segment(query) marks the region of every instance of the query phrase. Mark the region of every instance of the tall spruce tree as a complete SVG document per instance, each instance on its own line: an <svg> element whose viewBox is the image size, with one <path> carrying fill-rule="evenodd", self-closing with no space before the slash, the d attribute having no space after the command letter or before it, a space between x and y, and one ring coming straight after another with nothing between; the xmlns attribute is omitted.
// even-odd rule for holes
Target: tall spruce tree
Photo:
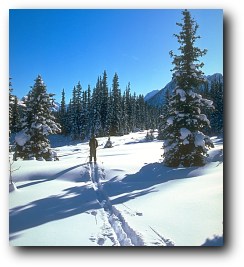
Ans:
<svg viewBox="0 0 244 267"><path fill-rule="evenodd" d="M112 98L111 105L112 103L112 108L111 112L112 112L111 116L111 120L110 135L119 135L120 133L120 128L121 110L121 92L119 86L119 78L116 72L113 78L112 89Z"/></svg>
<svg viewBox="0 0 244 267"><path fill-rule="evenodd" d="M210 94L214 104L215 108L213 112L211 112L210 116L210 120L212 127L212 134L223 134L223 130L224 118L223 119L224 109L223 105L224 103L224 95L223 82L220 80L215 80L215 81L211 83Z"/></svg>
<svg viewBox="0 0 244 267"><path fill-rule="evenodd" d="M167 124L167 115L169 111L169 107L170 95L169 89L168 88L165 92L164 99L164 103L162 107L162 112L160 116L159 115L158 134L158 140L164 140L165 138L165 127ZM165 115L166 113L166 117Z"/></svg>
<svg viewBox="0 0 244 267"><path fill-rule="evenodd" d="M92 113L93 115L92 108L92 99L91 99L92 97L90 85L88 85L87 94L87 106L86 104L87 108L87 126L86 137L90 137L92 133Z"/></svg>
<svg viewBox="0 0 244 267"><path fill-rule="evenodd" d="M12 107L12 126L11 131L15 133L19 130L19 124L21 109L20 109L18 104L18 100L17 96L14 96L14 99Z"/></svg>
<svg viewBox="0 0 244 267"><path fill-rule="evenodd" d="M13 90L11 81L11 77L9 80L9 136L10 136L12 128L13 128L14 114L12 113L14 113L13 109L14 103L14 95L12 94Z"/></svg>
<svg viewBox="0 0 244 267"><path fill-rule="evenodd" d="M199 48L195 46L195 41L201 37L196 35L198 25L194 19L193 20L190 13L187 9L182 12L183 16L183 23L177 23L177 25L181 27L180 33L173 35L178 38L180 55L175 55L171 50L170 54L173 59L173 76L176 80L176 86L169 102L169 108L167 116L167 123L165 127L164 132L166 139L164 143L164 164L168 166L201 166L205 164L205 157L209 148L214 145L208 136L204 134L204 130L210 126L210 123L205 114L200 113L202 108L213 108L212 101L202 98L201 95L194 92L197 87L204 81L203 73L201 70L204 64L199 62L199 58L205 55L207 51Z"/></svg>
<svg viewBox="0 0 244 267"><path fill-rule="evenodd" d="M59 123L60 123L62 131L62 134L67 135L68 131L68 127L69 128L67 124L67 113L65 97L65 92L63 88L62 93L60 107L58 114Z"/></svg>
<svg viewBox="0 0 244 267"><path fill-rule="evenodd" d="M82 136L82 93L82 87L79 81L76 87L75 85L72 92L71 111L71 137L73 140L77 140L81 138Z"/></svg>
<svg viewBox="0 0 244 267"><path fill-rule="evenodd" d="M125 99L126 103L125 104L126 111L128 123L127 124L128 128L127 130L129 134L130 130L131 132L133 128L132 117L132 102L131 98L132 100L130 89L131 91L130 87L130 83L129 82L127 88L126 86Z"/></svg>
<svg viewBox="0 0 244 267"><path fill-rule="evenodd" d="M46 86L43 81L39 74L35 81L35 83L28 95L25 101L25 108L23 112L23 116L21 119L21 131L17 133L15 137L17 153L15 157L19 157L29 160L27 159L35 158L39 160L44 159L48 160L52 159L52 153L50 147L50 143L47 136L50 134L54 134L60 132L60 127L55 121L55 117L53 116L54 100L53 98L54 94L47 93Z"/></svg>
<svg viewBox="0 0 244 267"><path fill-rule="evenodd" d="M96 86L93 91L92 97L92 101L91 105L92 109L92 134L94 134L98 136L100 136L102 135L101 116L101 104L102 100L101 89L101 77L98 77L97 81Z"/></svg>
<svg viewBox="0 0 244 267"><path fill-rule="evenodd" d="M107 78L107 74L105 70L103 73L103 76L101 82L101 112L100 110L101 115L101 119L102 135L106 136L107 135L109 130L107 121L108 119L108 89Z"/></svg>

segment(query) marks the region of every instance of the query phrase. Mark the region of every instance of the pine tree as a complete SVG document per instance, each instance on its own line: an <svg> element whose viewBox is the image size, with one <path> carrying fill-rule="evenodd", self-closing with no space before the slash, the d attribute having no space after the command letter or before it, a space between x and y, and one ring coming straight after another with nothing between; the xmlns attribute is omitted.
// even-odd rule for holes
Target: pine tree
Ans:
<svg viewBox="0 0 244 267"><path fill-rule="evenodd" d="M40 160L44 159L48 160L52 159L52 152L50 148L50 143L47 136L50 134L54 134L61 131L59 125L55 121L53 114L52 116L54 105L54 100L53 98L54 94L48 94L44 82L39 74L35 81L35 83L28 95L25 101L25 105L26 107L23 114L23 118L21 118L21 131L17 133L15 138L16 144L17 153L16 157L20 157L26 159L36 158L36 159Z"/></svg>
<svg viewBox="0 0 244 267"><path fill-rule="evenodd" d="M167 124L167 114L169 113L169 109L170 95L169 89L167 89L165 93L164 99L164 103L162 107L162 111L160 116L159 118L158 137L156 137L160 140L164 140L166 136L165 135L165 127Z"/></svg>
<svg viewBox="0 0 244 267"><path fill-rule="evenodd" d="M9 136L10 136L12 128L13 128L13 113L14 99L14 95L12 94L13 90L11 81L11 77L9 80Z"/></svg>
<svg viewBox="0 0 244 267"><path fill-rule="evenodd" d="M18 104L18 100L17 96L14 96L14 99L12 107L12 126L11 131L15 133L19 131L19 124L21 111Z"/></svg>
<svg viewBox="0 0 244 267"><path fill-rule="evenodd" d="M69 103L67 107L66 118L67 134L68 135L72 136L72 113L73 115L72 108L72 98L71 100L70 98Z"/></svg>
<svg viewBox="0 0 244 267"><path fill-rule="evenodd" d="M102 100L101 89L101 77L98 77L97 80L96 86L93 91L92 98L91 106L92 110L92 134L94 134L98 136L100 136L102 135L101 116L101 104Z"/></svg>
<svg viewBox="0 0 244 267"><path fill-rule="evenodd" d="M68 131L67 118L66 101L65 100L65 92L63 88L62 93L60 107L60 109L58 113L58 116L59 122L61 126L62 132L62 134L67 135Z"/></svg>
<svg viewBox="0 0 244 267"><path fill-rule="evenodd" d="M214 111L209 114L210 116L210 120L212 127L212 134L223 134L223 128L224 120L223 116L224 112L224 106L223 108L224 101L223 82L219 80L217 80L211 83L210 94L211 98L213 101L215 107Z"/></svg>
<svg viewBox="0 0 244 267"><path fill-rule="evenodd" d="M121 110L121 93L119 87L119 78L116 72L113 78L112 89L112 101L111 99L112 104L112 108L111 112L112 112L111 116L111 120L110 135L119 135L120 133L120 128Z"/></svg>
<svg viewBox="0 0 244 267"><path fill-rule="evenodd" d="M92 131L92 113L93 115L91 103L92 102L91 97L92 97L91 94L91 90L90 85L88 85L87 94L87 106L86 104L87 108L87 124L86 137L91 137Z"/></svg>
<svg viewBox="0 0 244 267"><path fill-rule="evenodd" d="M82 102L83 102L82 97L83 93L82 91L82 87L80 81L79 81L76 87L76 93L77 91L76 100L76 115L77 119L76 121L77 125L76 127L78 132L77 133L77 139L83 140L84 138L84 133L82 132L84 121L84 116Z"/></svg>
<svg viewBox="0 0 244 267"><path fill-rule="evenodd" d="M82 125L82 88L80 83L79 81L76 87L75 85L72 92L71 111L70 109L71 115L71 136L73 140L77 140L81 138L82 132L81 133Z"/></svg>
<svg viewBox="0 0 244 267"><path fill-rule="evenodd" d="M213 144L209 137L202 132L207 128L210 127L210 123L205 114L201 114L201 109L204 107L212 108L212 101L202 98L201 95L194 92L199 85L204 82L203 72L201 70L203 63L200 63L198 58L206 54L207 50L202 50L195 46L194 47L195 41L201 36L196 36L196 32L198 28L198 24L191 18L191 14L187 9L182 12L183 16L183 23L177 23L177 25L181 27L181 31L179 34L175 34L180 45L179 50L181 54L176 56L171 50L170 54L173 59L174 68L173 69L173 76L176 80L176 86L171 97L169 104L169 108L167 116L167 124L165 127L164 131L166 138L164 145L164 164L168 166L201 166L205 164L205 157L209 148L213 146Z"/></svg>
<svg viewBox="0 0 244 267"><path fill-rule="evenodd" d="M136 128L137 126L137 103L136 99L137 99L135 92L131 98L132 114L132 121L131 119L132 125L132 130L133 132L137 130Z"/></svg>
<svg viewBox="0 0 244 267"><path fill-rule="evenodd" d="M102 80L101 81L101 112L100 110L101 115L101 119L102 135L104 136L108 135L108 133L109 129L107 124L108 116L108 88L107 79L107 75L106 71L104 71Z"/></svg>
<svg viewBox="0 0 244 267"><path fill-rule="evenodd" d="M132 99L130 89L131 91L130 87L130 83L129 82L127 88L126 86L125 99L126 103L125 105L127 117L128 124L127 122L128 128L128 133L133 130L132 113Z"/></svg>
<svg viewBox="0 0 244 267"><path fill-rule="evenodd" d="M127 91L125 91L122 98L121 105L121 115L122 113L121 120L121 129L120 131L122 135L127 134L129 133L128 118L127 109L126 92Z"/></svg>
<svg viewBox="0 0 244 267"><path fill-rule="evenodd" d="M82 92L81 111L81 132L80 137L82 141L85 140L87 133L88 116L87 111L87 92L85 91Z"/></svg>

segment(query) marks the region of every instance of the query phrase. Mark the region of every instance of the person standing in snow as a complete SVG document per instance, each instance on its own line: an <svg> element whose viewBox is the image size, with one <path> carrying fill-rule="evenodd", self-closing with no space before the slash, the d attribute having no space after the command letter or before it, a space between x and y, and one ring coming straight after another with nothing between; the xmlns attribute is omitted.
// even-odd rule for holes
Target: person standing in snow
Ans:
<svg viewBox="0 0 244 267"><path fill-rule="evenodd" d="M90 140L89 142L90 152L90 162L92 162L92 158L94 158L94 162L96 163L96 149L98 146L98 142L96 138L95 139L95 135L93 135Z"/></svg>

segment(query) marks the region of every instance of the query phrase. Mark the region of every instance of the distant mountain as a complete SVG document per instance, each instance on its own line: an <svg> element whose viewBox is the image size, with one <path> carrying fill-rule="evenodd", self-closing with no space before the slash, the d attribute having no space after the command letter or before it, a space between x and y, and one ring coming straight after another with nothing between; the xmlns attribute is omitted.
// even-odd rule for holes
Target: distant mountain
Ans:
<svg viewBox="0 0 244 267"><path fill-rule="evenodd" d="M146 95L144 98L145 101L149 100L151 98L160 91L158 90L154 90L152 91L147 94Z"/></svg>
<svg viewBox="0 0 244 267"><path fill-rule="evenodd" d="M206 76L207 81L208 80L209 84L210 86L212 82L219 81L223 83L223 75L220 73L214 73L216 74Z"/></svg>
<svg viewBox="0 0 244 267"><path fill-rule="evenodd" d="M166 86L154 94L153 92L157 91L158 90L154 90L146 95L144 99L149 105L161 107L165 102L165 96L168 89L170 93L171 94L176 85L176 84L175 80L172 79ZM219 81L223 82L223 75L219 73L214 73L216 74L206 76L209 86L211 86L211 83L215 81ZM151 97L149 96L151 95ZM147 98L146 100L146 96ZM152 93L152 96L151 94Z"/></svg>
<svg viewBox="0 0 244 267"><path fill-rule="evenodd" d="M146 100L145 100L149 105L156 106L162 106L165 102L165 95L167 90L169 90L170 94L172 92L176 85L175 80L171 80L165 87L158 91L158 93L157 93L150 98ZM149 92L148 94L150 94Z"/></svg>

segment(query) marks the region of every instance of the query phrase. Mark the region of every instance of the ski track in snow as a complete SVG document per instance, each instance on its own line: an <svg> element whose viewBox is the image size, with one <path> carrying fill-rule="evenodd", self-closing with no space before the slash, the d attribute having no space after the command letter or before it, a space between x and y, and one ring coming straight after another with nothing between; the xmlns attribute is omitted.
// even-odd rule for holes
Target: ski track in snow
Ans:
<svg viewBox="0 0 244 267"><path fill-rule="evenodd" d="M106 239L106 235L111 240L114 246L148 246L143 240L142 236L131 227L126 221L120 212L111 203L108 197L103 189L103 187L100 181L101 179L105 180L105 175L104 168L97 164L89 163L89 173L92 184L97 196L97 199L103 209L101 212L103 217L104 222L104 226L102 230L102 234ZM163 237L150 226L148 227L159 237L157 242L153 245L162 246L174 246L174 243L167 239ZM101 237L97 239L97 245L103 245L105 240ZM108 221L110 225L112 229L108 229Z"/></svg>
<svg viewBox="0 0 244 267"><path fill-rule="evenodd" d="M136 235L134 231L130 228L118 210L114 207L112 205L108 197L104 191L101 183L99 179L105 179L105 174L103 169L97 164L90 163L89 171L92 183L97 196L97 199L101 206L104 210L106 215L107 215L107 219L113 230L118 241L116 244L116 240L112 240L114 245L121 246L141 246L145 245L140 237Z"/></svg>

